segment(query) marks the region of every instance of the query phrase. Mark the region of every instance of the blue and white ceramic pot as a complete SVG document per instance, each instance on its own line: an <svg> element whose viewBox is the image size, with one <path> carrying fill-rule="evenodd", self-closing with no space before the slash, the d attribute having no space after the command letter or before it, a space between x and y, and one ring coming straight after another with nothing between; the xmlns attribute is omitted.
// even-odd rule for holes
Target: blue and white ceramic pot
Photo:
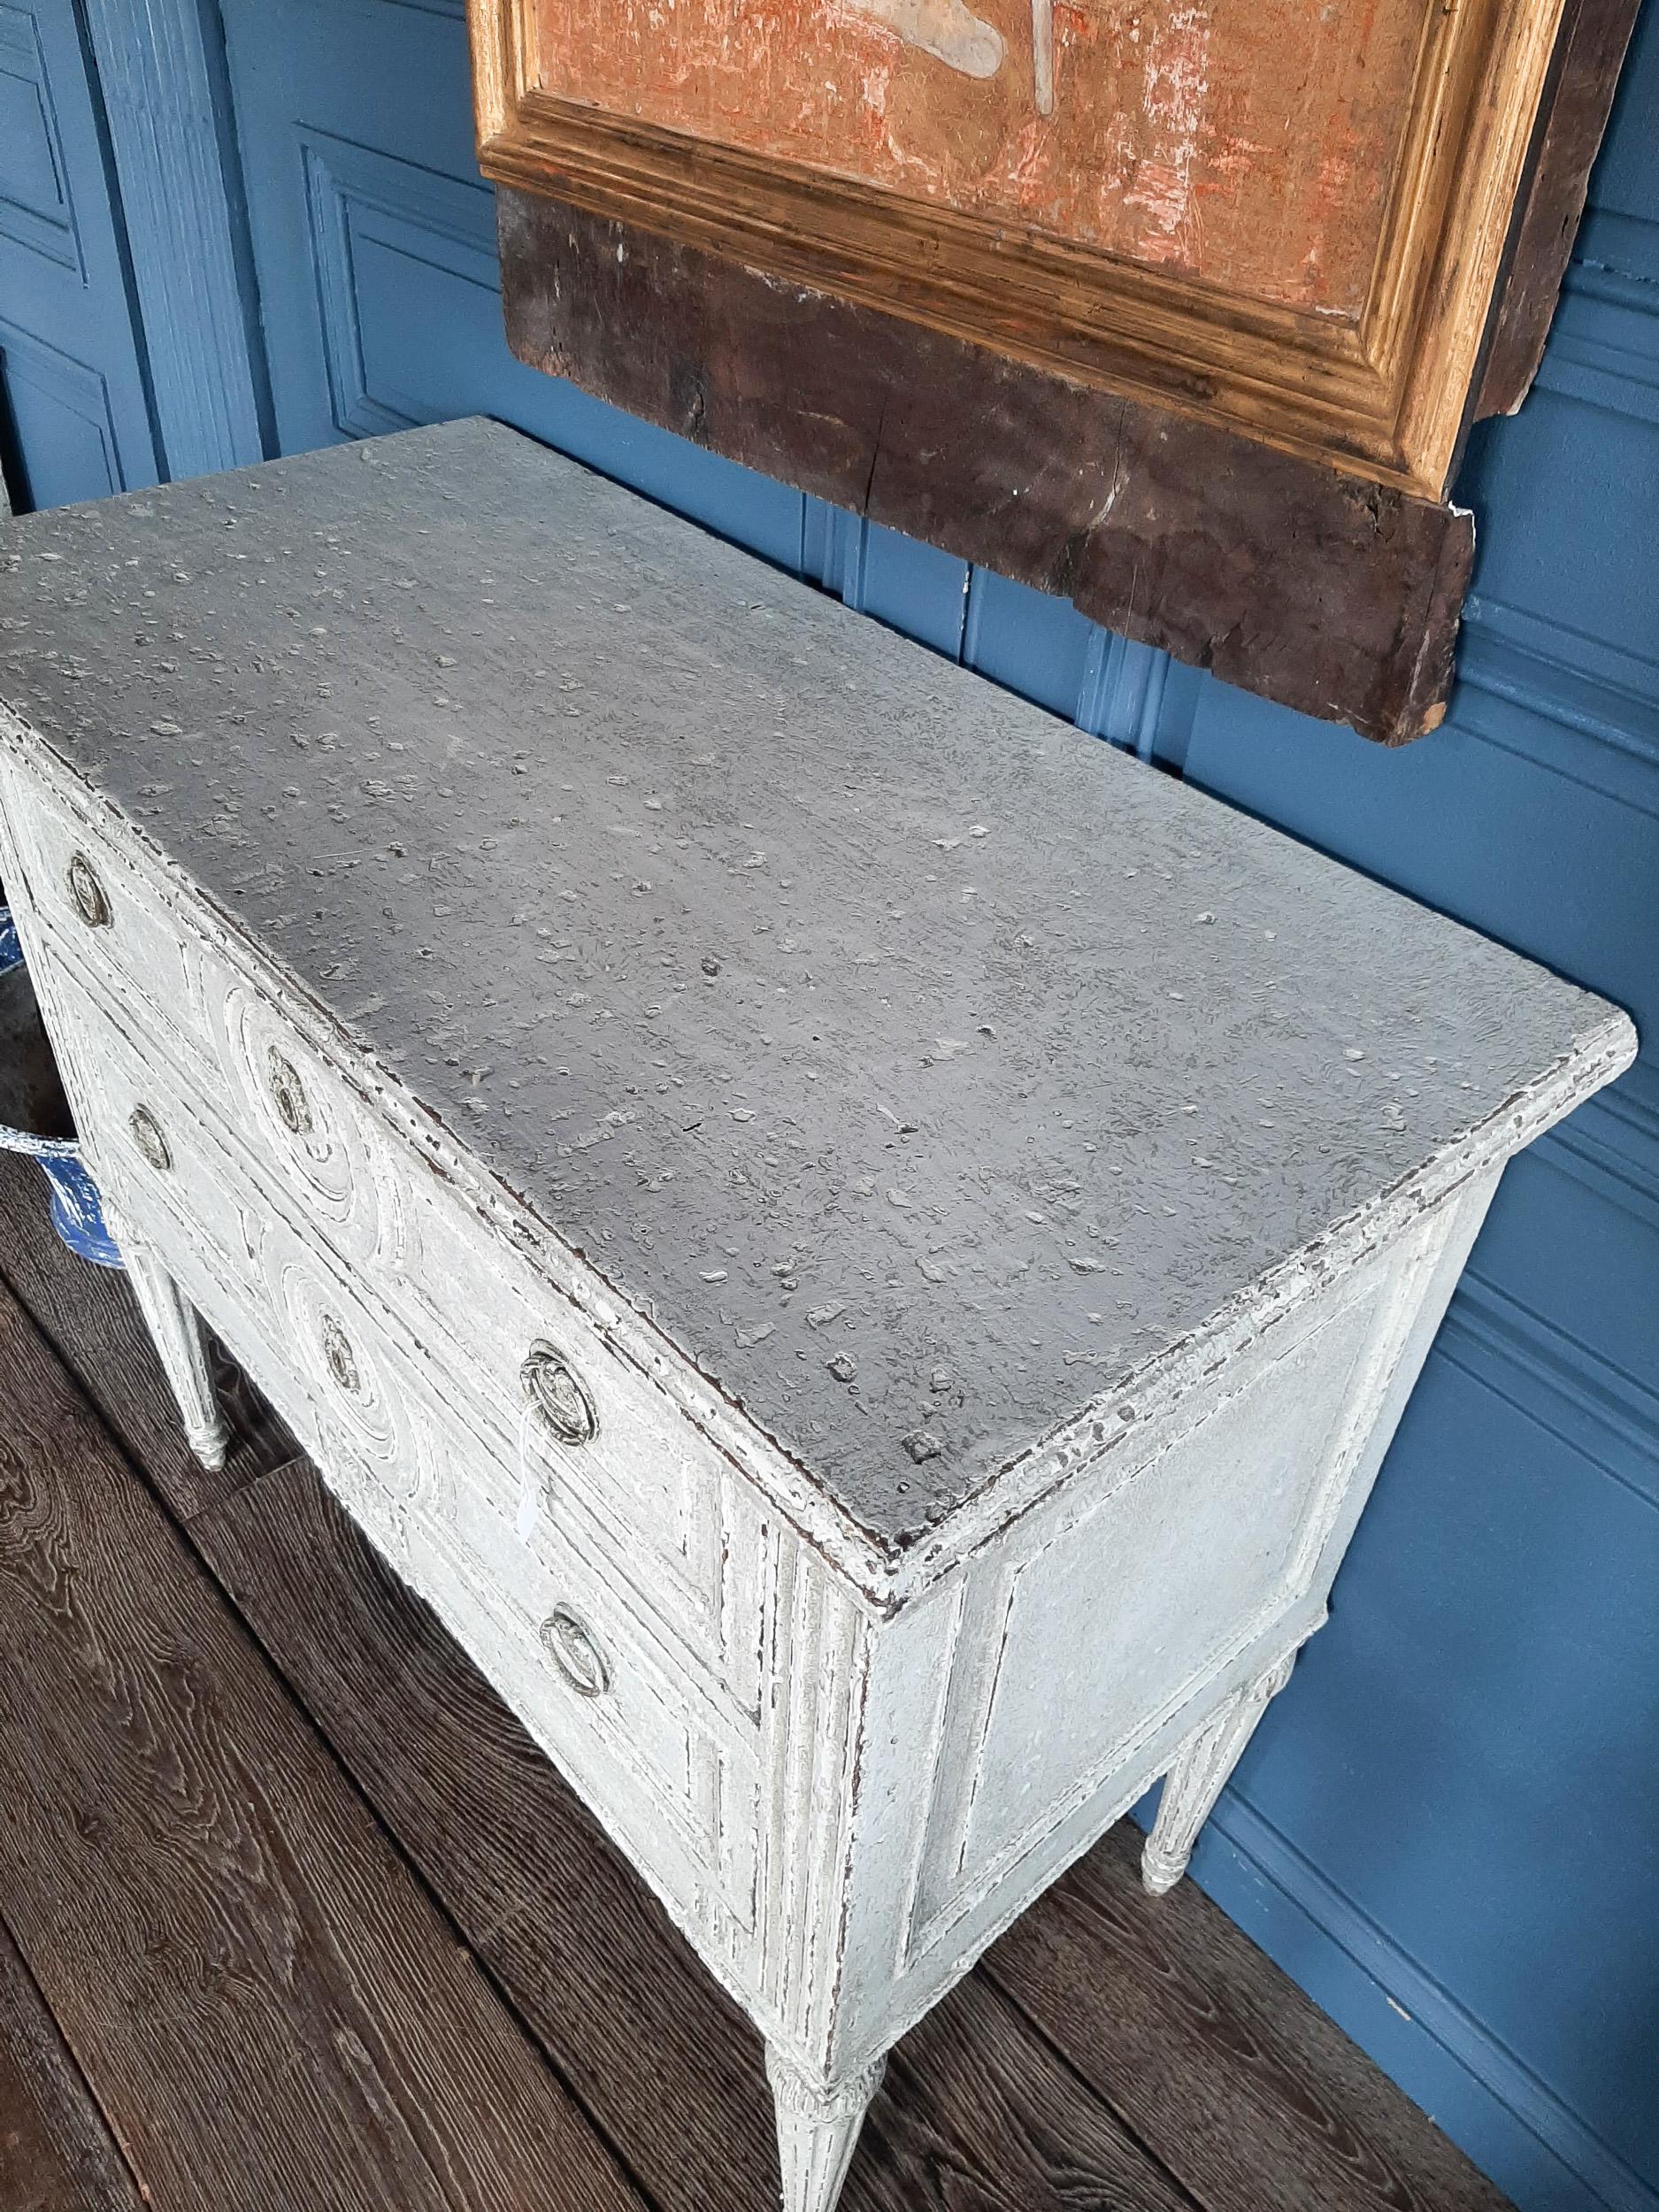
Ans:
<svg viewBox="0 0 1659 2212"><path fill-rule="evenodd" d="M10 910L0 905L0 1148L35 1159L50 1186L50 1217L60 1238L76 1255L102 1266L120 1267L122 1258L104 1221L98 1189L85 1165L40 1018Z"/></svg>

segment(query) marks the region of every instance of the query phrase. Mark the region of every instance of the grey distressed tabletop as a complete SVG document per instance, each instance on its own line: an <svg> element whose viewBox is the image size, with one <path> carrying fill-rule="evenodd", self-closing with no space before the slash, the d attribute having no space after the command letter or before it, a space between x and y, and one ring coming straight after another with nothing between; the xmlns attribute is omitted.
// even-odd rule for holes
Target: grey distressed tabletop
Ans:
<svg viewBox="0 0 1659 2212"><path fill-rule="evenodd" d="M474 419L24 520L1 534L0 698L212 895L481 1161L749 1412L884 1549L902 1545L1279 1264L1571 1062L1627 1050L1628 1025L1601 1002L1127 757L501 426Z"/></svg>

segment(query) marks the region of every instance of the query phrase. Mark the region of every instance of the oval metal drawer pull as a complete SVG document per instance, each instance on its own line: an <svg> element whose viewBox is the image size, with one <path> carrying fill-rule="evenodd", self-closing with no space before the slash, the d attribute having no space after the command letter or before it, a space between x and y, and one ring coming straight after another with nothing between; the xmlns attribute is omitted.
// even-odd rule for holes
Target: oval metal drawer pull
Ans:
<svg viewBox="0 0 1659 2212"><path fill-rule="evenodd" d="M544 1647L571 1688L583 1697L596 1697L610 1689L611 1676L610 1664L584 1619L572 1607L561 1603L541 1626L538 1633Z"/></svg>
<svg viewBox="0 0 1659 2212"><path fill-rule="evenodd" d="M340 1388L354 1395L361 1394L360 1373L354 1351L344 1329L332 1315L324 1315L321 1325L322 1353L330 1375Z"/></svg>
<svg viewBox="0 0 1659 2212"><path fill-rule="evenodd" d="M564 1355L549 1343L539 1341L532 1345L521 1366L521 1379L534 1409L551 1432L564 1442L579 1445L591 1440L597 1432L599 1416L592 1396Z"/></svg>
<svg viewBox="0 0 1659 2212"><path fill-rule="evenodd" d="M146 1106L140 1104L130 1113L128 1125L133 1140L141 1155L152 1168L164 1171L171 1169L173 1162L170 1148L157 1118Z"/></svg>
<svg viewBox="0 0 1659 2212"><path fill-rule="evenodd" d="M66 872L66 884L72 902L81 920L90 928L108 927L112 920L112 911L105 891L92 864L83 854L78 851L71 857Z"/></svg>
<svg viewBox="0 0 1659 2212"><path fill-rule="evenodd" d="M273 1046L267 1050L267 1081L279 1118L292 1135L303 1136L310 1133L314 1124L302 1081L290 1062Z"/></svg>

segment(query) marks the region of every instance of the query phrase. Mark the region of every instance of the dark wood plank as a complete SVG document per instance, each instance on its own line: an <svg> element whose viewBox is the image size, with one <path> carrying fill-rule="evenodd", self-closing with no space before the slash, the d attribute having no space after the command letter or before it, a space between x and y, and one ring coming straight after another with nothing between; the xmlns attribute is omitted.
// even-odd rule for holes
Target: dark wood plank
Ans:
<svg viewBox="0 0 1659 2212"><path fill-rule="evenodd" d="M768 2205L778 2184L771 2111L757 2038L673 1932L660 1908L465 1655L355 1530L308 1463L301 1460L247 1486L193 1524L193 1540L385 1822L582 2098L619 2139L661 2206Z"/></svg>
<svg viewBox="0 0 1659 2212"><path fill-rule="evenodd" d="M1191 2212L1194 2201L1128 2138L1116 2116L980 1975L959 1985L901 2045L866 2124L867 2142L849 2181L844 2212ZM1261 2176L1258 2195L1234 2207L1271 2200L1271 2177Z"/></svg>
<svg viewBox="0 0 1659 2212"><path fill-rule="evenodd" d="M6 1932L0 1927L0 2202L7 2212L140 2212L140 2194L81 2075Z"/></svg>
<svg viewBox="0 0 1659 2212"><path fill-rule="evenodd" d="M1139 1833L1125 1825L1114 1832L993 1949L981 1967L1210 2212L1271 2200L1276 2212L1502 2212L1507 2202L1448 2139L1190 1882L1162 1901L1148 1901L1138 1884Z"/></svg>
<svg viewBox="0 0 1659 2212"><path fill-rule="evenodd" d="M373 1803L579 2093L626 2155L661 2212L772 2212L779 2184L759 2040L714 1985L641 1885L433 1616L381 1565L303 1462L254 1482L196 1522L192 1533L270 1653L349 1765ZM969 1982L915 2032L872 2114L845 2200L846 2212L1004 2207L1049 2212L1086 2203L1172 2212L1185 2199L995 1991Z"/></svg>
<svg viewBox="0 0 1659 2212"><path fill-rule="evenodd" d="M184 1519L252 1477L295 1456L298 1448L282 1423L221 1348L216 1348L216 1371L233 1439L225 1469L210 1473L191 1455L150 1341L122 1273L90 1264L68 1252L52 1229L47 1213L48 1187L32 1161L0 1153L0 1272L126 1449L146 1470L176 1515Z"/></svg>
<svg viewBox="0 0 1659 2212"><path fill-rule="evenodd" d="M1532 155L1530 180L1512 227L1508 271L1498 304L1474 412L1477 418L1514 412L1526 397L1540 365L1587 196L1589 179L1605 130L1641 0L1568 0L1555 61L1555 82L1542 111Z"/></svg>
<svg viewBox="0 0 1659 2212"><path fill-rule="evenodd" d="M571 2100L490 1988L27 1318L9 1296L0 1298L0 1366L12 1380L9 1419L0 1447L0 1890L19 1950L151 2201L173 2212L271 2212L275 2206L434 2212L623 2212L638 2201Z"/></svg>
<svg viewBox="0 0 1659 2212"><path fill-rule="evenodd" d="M507 335L517 356L708 448L965 558L1071 600L1092 619L1285 703L1393 744L1417 737L1442 718L1473 546L1471 518L1448 505L1380 487L1172 410L1119 397L918 324L791 284L781 286L704 251L505 187L498 194Z"/></svg>

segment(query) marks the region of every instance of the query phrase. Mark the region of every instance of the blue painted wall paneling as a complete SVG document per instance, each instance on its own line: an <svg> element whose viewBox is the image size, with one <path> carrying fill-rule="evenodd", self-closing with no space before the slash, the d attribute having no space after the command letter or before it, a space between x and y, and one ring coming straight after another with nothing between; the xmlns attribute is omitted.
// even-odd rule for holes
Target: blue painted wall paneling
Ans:
<svg viewBox="0 0 1659 2212"><path fill-rule="evenodd" d="M71 0L0 0L0 466L17 509L91 497L157 480L157 457L141 347L134 330L122 220L112 187L100 101Z"/></svg>
<svg viewBox="0 0 1659 2212"><path fill-rule="evenodd" d="M223 0L277 439L284 451L480 409L511 420L1004 684L1618 998L1635 1011L1646 1042L1638 1069L1511 1171L1379 1486L1324 1632L1265 1722L1197 1858L1198 1878L1532 2212L1659 2208L1659 12L1650 0L1540 388L1519 419L1478 433L1463 490L1479 513L1482 555L1452 717L1440 734L1394 756L1254 700L1095 630L1068 609L710 457L513 364L501 337L491 201L473 166L460 0Z"/></svg>
<svg viewBox="0 0 1659 2212"><path fill-rule="evenodd" d="M1632 1074L1510 1171L1339 1587L1333 1621L1254 1746L1202 1863L1202 1878L1527 2206L1659 2203L1659 14L1648 7L1539 388L1519 417L1477 434L1463 488L1481 523L1481 557L1453 713L1442 734L1393 759L1211 684L1201 697L1186 763L1194 780L1620 999L1638 1018L1645 1049ZM1414 2017L1386 2021L1358 1970Z"/></svg>
<svg viewBox="0 0 1659 2212"><path fill-rule="evenodd" d="M140 318L158 341L149 351L153 410L166 474L177 477L244 465L265 458L269 449L268 396L251 316L251 270L224 67L221 26L212 0L74 0L87 24L129 246L132 277ZM58 13L70 13L68 0L58 0Z"/></svg>

